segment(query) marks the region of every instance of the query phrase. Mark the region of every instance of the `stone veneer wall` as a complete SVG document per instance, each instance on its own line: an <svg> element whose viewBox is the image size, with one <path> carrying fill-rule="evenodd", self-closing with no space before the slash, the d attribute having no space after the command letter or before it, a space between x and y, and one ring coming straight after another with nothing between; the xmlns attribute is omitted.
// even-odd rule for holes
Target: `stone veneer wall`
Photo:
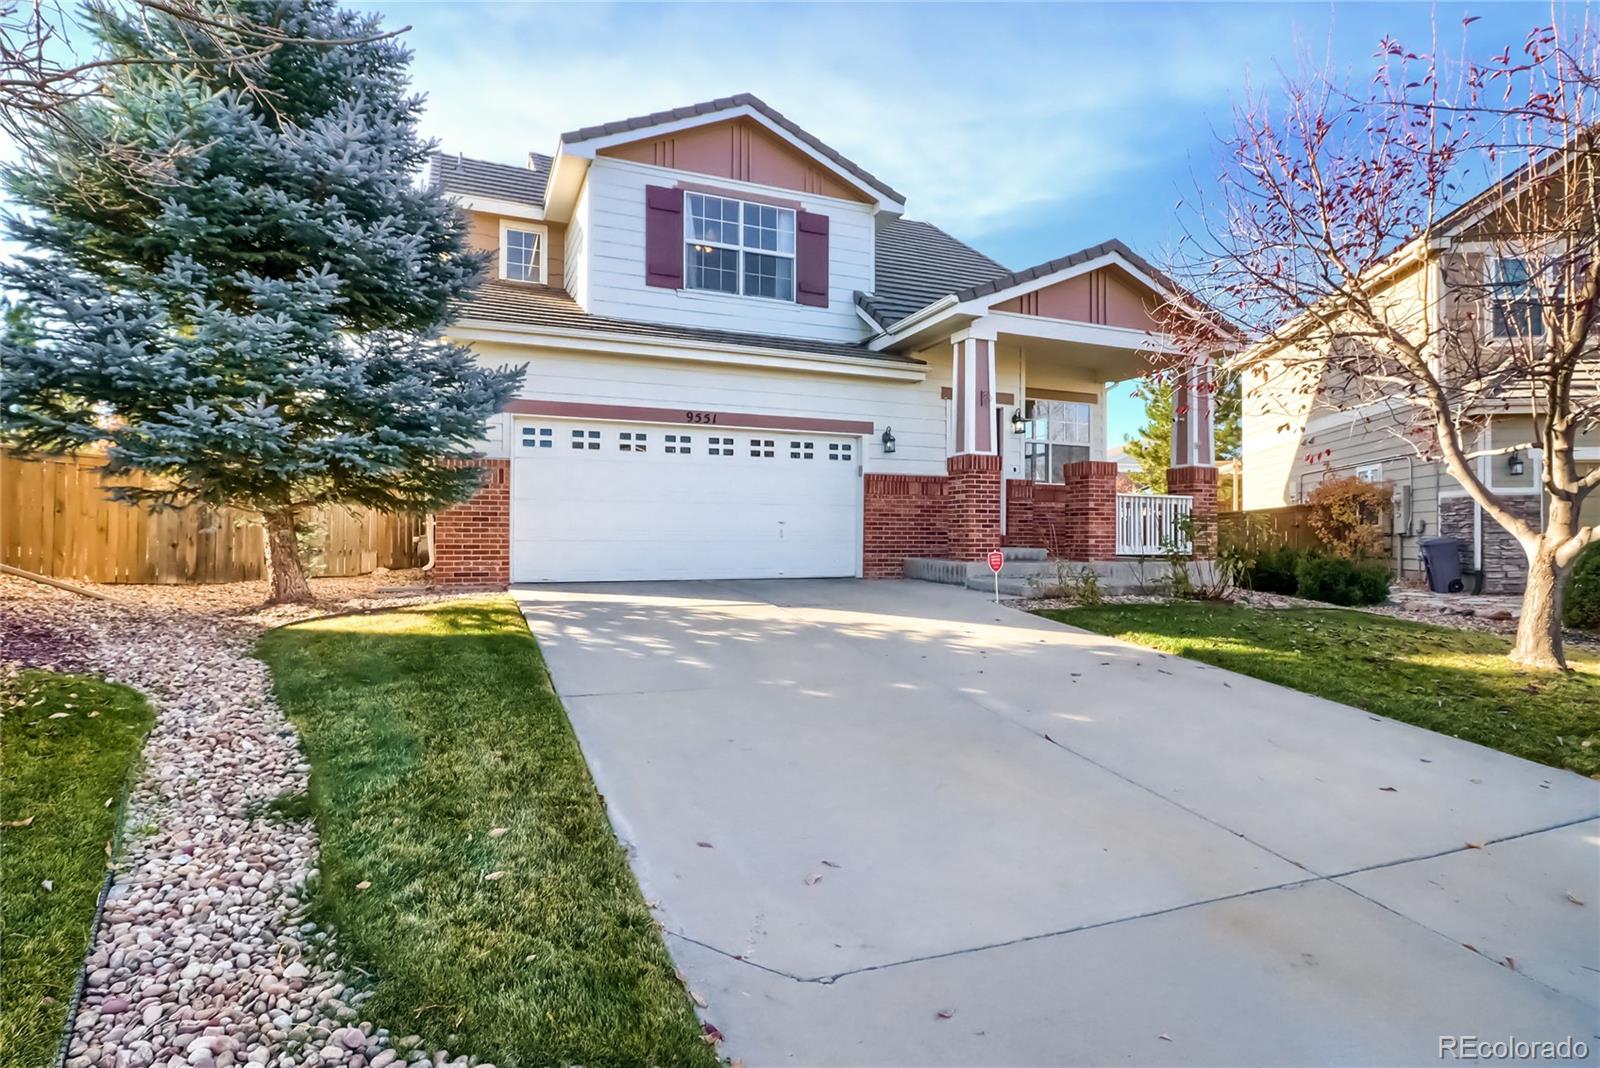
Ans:
<svg viewBox="0 0 1600 1068"><path fill-rule="evenodd" d="M1526 583L1527 558L1517 540L1485 512L1483 523L1483 555L1484 591L1490 593L1523 593ZM1461 565L1464 570L1473 567L1473 538L1475 502L1464 496L1441 497L1439 508L1441 536L1454 538L1461 542ZM1514 513L1534 523L1539 521L1541 501L1535 494L1503 498Z"/></svg>

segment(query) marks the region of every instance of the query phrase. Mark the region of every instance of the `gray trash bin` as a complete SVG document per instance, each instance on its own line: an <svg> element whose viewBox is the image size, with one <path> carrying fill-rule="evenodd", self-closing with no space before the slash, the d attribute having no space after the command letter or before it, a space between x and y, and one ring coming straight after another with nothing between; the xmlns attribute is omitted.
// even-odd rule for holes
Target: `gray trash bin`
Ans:
<svg viewBox="0 0 1600 1068"><path fill-rule="evenodd" d="M1462 543L1454 538L1439 537L1423 540L1420 544L1420 553L1430 591L1444 593L1460 593L1464 588L1461 565Z"/></svg>

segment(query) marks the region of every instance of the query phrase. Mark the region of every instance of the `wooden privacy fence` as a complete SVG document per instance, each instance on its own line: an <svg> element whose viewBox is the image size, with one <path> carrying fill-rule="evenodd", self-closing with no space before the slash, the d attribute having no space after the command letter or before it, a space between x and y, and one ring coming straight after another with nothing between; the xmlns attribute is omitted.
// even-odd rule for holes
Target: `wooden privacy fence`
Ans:
<svg viewBox="0 0 1600 1068"><path fill-rule="evenodd" d="M264 531L253 515L230 508L195 505L156 512L109 499L108 485L157 485L157 480L136 474L109 481L102 479L103 457L86 455L23 460L0 451L0 563L56 578L113 583L215 583L264 578ZM425 520L420 516L330 506L306 513L306 559L311 575L344 576L367 574L379 567L395 569L421 566L426 554L421 542Z"/></svg>
<svg viewBox="0 0 1600 1068"><path fill-rule="evenodd" d="M1219 538L1222 544L1239 544L1249 541L1263 541L1272 545L1286 545L1297 550L1306 550L1320 547L1322 543L1309 521L1310 505L1292 505L1283 507L1242 512L1223 512L1218 515Z"/></svg>

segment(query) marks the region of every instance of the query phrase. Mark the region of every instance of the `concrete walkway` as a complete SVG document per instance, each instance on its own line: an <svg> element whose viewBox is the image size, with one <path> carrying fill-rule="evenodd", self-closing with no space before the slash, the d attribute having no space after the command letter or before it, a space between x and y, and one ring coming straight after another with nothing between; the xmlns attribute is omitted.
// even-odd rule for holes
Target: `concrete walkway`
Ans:
<svg viewBox="0 0 1600 1068"><path fill-rule="evenodd" d="M648 898L658 902L671 950L726 1038L722 1053L753 1065L1438 1064L1441 1035L1584 1041L1600 1053L1600 784L1343 706L1001 608L966 590L913 582L755 581L522 588L517 591Z"/></svg>

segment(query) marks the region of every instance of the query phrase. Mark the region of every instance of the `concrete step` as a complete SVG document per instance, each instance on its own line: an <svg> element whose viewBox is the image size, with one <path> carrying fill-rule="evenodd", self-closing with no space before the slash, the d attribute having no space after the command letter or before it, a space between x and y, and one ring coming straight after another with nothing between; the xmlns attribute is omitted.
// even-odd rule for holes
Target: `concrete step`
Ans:
<svg viewBox="0 0 1600 1068"><path fill-rule="evenodd" d="M1160 594L1171 591L1170 564L1161 558L1126 558L1110 561L1083 562L1008 558L1000 574L1001 594L1016 597L1044 596L1064 582L1072 583L1087 571L1095 575L1102 593L1107 595ZM966 561L930 558L907 559L904 568L905 577L953 585L963 585L971 589L993 592L994 578L985 561Z"/></svg>

